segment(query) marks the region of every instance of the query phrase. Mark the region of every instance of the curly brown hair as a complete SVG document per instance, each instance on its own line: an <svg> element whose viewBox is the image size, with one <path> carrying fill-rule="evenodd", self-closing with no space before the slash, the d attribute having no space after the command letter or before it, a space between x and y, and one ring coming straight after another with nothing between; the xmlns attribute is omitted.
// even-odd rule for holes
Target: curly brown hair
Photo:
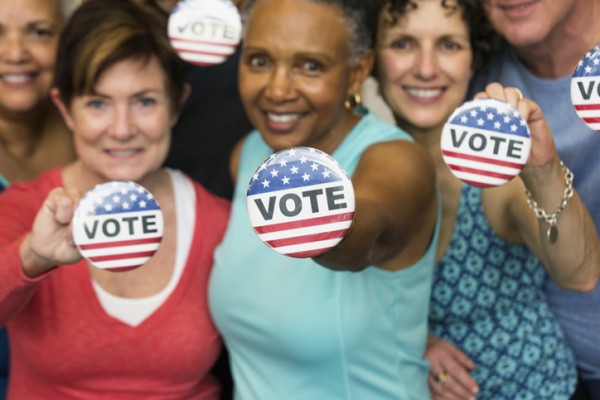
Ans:
<svg viewBox="0 0 600 400"><path fill-rule="evenodd" d="M487 19L481 0L439 0L443 8L453 12L459 11L467 25L469 33L471 47L473 52L473 70L476 74L488 66L499 40L497 35L492 28ZM383 12L388 12L390 15L394 24L408 12L417 8L419 0L372 0L378 16Z"/></svg>

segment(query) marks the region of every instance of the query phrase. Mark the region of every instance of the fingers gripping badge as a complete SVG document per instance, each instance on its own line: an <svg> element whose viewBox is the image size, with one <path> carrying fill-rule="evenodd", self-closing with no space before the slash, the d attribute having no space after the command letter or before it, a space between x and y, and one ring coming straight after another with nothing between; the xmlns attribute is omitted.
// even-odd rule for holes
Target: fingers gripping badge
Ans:
<svg viewBox="0 0 600 400"><path fill-rule="evenodd" d="M350 227L354 215L355 205L354 190L349 176L336 160L327 154L317 149L305 147L298 147L275 153L259 166L250 182L247 194L247 209L251 224L261 240L275 251L288 256L299 258L315 257L329 250L340 242Z"/></svg>
<svg viewBox="0 0 600 400"><path fill-rule="evenodd" d="M570 88L571 90L571 99L575 110L580 119L590 128L600 134L600 44L590 51L581 59L572 76Z"/></svg>
<svg viewBox="0 0 600 400"><path fill-rule="evenodd" d="M133 182L123 181L114 181L97 185L82 198L77 207L73 219L73 239L82 256L90 262L95 268L117 271L124 271L139 267L147 262L155 253L158 249L163 236L164 225L162 211L151 193L143 187Z"/></svg>
<svg viewBox="0 0 600 400"><path fill-rule="evenodd" d="M441 140L441 146L443 158L453 174L462 181L471 185L482 187L492 187L502 185L518 175L525 165L529 157L531 146L531 140L529 128L525 120L515 108L508 104L499 100L486 98L473 100L465 103L454 111L448 119L443 129Z"/></svg>

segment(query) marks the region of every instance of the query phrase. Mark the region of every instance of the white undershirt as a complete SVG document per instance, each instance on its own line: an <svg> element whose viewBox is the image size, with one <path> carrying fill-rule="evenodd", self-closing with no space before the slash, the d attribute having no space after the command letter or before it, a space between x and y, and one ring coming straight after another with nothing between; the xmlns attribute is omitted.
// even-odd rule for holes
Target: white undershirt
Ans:
<svg viewBox="0 0 600 400"><path fill-rule="evenodd" d="M175 207L177 236L175 264L172 276L166 287L158 293L144 298L125 298L113 295L105 290L92 278L92 285L101 305L107 314L131 326L138 326L164 303L173 291L179 281L185 266L191 245L194 230L195 212L195 191L192 181L179 171L166 169L170 177L173 188Z"/></svg>

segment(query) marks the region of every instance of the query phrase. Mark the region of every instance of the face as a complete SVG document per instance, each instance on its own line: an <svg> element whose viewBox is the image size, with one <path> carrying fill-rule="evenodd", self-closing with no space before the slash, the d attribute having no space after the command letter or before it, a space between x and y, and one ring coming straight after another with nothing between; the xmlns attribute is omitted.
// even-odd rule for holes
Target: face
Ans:
<svg viewBox="0 0 600 400"><path fill-rule="evenodd" d="M146 62L130 59L118 62L103 72L96 84L94 94L75 96L69 107L58 100L58 93L53 92L53 97L74 135L76 150L85 175L90 181L129 180L141 183L160 168L166 156L170 143L170 130L176 119L168 95L165 75L156 57Z"/></svg>
<svg viewBox="0 0 600 400"><path fill-rule="evenodd" d="M493 26L508 42L517 47L524 47L542 44L557 27L567 20L569 15L574 8L577 0L484 0L484 7Z"/></svg>
<svg viewBox="0 0 600 400"><path fill-rule="evenodd" d="M377 74L382 96L390 106L396 117L398 124L410 132L411 128L428 129L441 127L456 107L464 102L472 72L472 52L470 46L468 29L459 12L449 13L447 9L442 7L440 0L422 0L417 2L417 8L409 11L393 25L385 11L380 15L377 44Z"/></svg>
<svg viewBox="0 0 600 400"><path fill-rule="evenodd" d="M0 0L0 110L11 112L25 112L34 109L37 105L47 102L50 88L52 83L55 52L63 20L58 1L50 0Z"/></svg>
<svg viewBox="0 0 600 400"><path fill-rule="evenodd" d="M332 6L315 3L309 0L259 0L252 10L245 38L239 76L241 97L248 116L269 146L277 150L298 146L310 146L329 152L333 151L349 130L349 122L354 116L344 108L344 100L359 90L361 82L368 73L372 61L366 56L354 67L350 66L349 34L341 12Z"/></svg>

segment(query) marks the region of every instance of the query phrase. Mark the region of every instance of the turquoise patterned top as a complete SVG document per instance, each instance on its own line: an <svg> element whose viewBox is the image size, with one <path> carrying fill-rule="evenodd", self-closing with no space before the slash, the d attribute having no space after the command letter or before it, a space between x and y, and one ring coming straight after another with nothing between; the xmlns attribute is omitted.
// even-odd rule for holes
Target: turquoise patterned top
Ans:
<svg viewBox="0 0 600 400"><path fill-rule="evenodd" d="M542 291L542 287L546 274L544 267L526 246L509 243L495 234L485 217L481 199L481 189L473 186L463 185L457 219L449 247L434 273L430 319L431 329L434 334L447 340L465 352L477 366L471 373L481 388L477 400L521 400L568 399L575 389L576 375L574 360Z"/></svg>

